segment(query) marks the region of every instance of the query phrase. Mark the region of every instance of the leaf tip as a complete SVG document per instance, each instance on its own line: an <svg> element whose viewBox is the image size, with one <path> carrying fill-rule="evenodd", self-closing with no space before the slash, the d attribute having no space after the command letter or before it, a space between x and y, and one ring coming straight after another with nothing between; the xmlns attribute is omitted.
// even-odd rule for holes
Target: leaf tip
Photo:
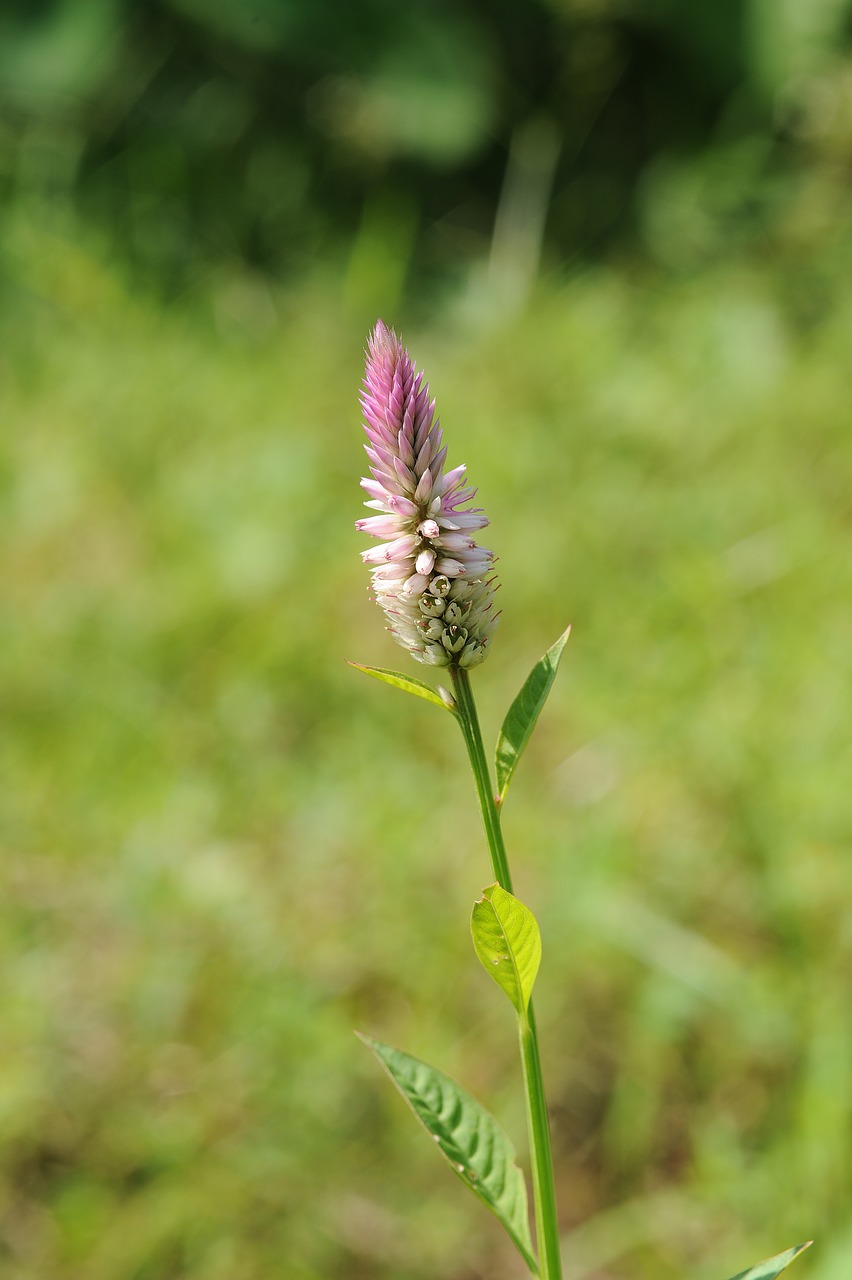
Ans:
<svg viewBox="0 0 852 1280"><path fill-rule="evenodd" d="M491 901L491 896L494 890L500 886L496 882L482 889L481 896L474 901L474 907L484 904L489 904Z"/></svg>
<svg viewBox="0 0 852 1280"><path fill-rule="evenodd" d="M557 665L561 659L562 653L570 636L572 629L572 624L569 624L560 635L548 652L554 658Z"/></svg>

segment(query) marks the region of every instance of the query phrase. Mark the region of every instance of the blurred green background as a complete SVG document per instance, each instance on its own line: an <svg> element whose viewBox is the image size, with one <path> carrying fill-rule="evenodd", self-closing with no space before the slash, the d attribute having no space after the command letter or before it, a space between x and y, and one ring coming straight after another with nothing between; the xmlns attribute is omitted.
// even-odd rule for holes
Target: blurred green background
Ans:
<svg viewBox="0 0 852 1280"><path fill-rule="evenodd" d="M2 504L0 902L0 1274L17 1280L512 1280L522 1267L497 1225L453 1180L351 1032L355 1026L432 1061L489 1104L524 1149L512 1016L472 956L467 913L490 874L459 734L436 710L361 679L343 659L409 668L368 598L356 532L363 464L356 402L364 338L378 314L402 330L437 394L453 461L469 463L500 559L502 631L475 683L488 738L535 658L573 621L562 672L504 816L519 893L539 914L546 953L537 994L570 1280L716 1280L813 1234L819 1245L795 1267L813 1280L848 1280L852 1266L852 919L850 687L852 640L852 464L848 374L852 319L852 5L846 0L408 0L7 0L0 11L0 500Z"/></svg>

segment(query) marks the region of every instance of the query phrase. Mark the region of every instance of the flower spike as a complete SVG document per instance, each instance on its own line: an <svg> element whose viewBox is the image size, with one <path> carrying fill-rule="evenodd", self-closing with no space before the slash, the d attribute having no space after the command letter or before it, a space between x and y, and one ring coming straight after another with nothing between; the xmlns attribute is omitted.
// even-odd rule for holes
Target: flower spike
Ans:
<svg viewBox="0 0 852 1280"><path fill-rule="evenodd" d="M379 319L369 339L361 403L366 434L370 476L360 482L370 498L364 505L377 513L356 522L356 528L382 541L361 555L372 568L372 588L395 640L418 661L441 667L478 665L487 655L498 617L493 610L495 580L491 572L493 552L478 546L471 534L489 524L481 510L467 506L477 492L466 484L466 468L461 465L445 473L446 449L428 386L396 334Z"/></svg>

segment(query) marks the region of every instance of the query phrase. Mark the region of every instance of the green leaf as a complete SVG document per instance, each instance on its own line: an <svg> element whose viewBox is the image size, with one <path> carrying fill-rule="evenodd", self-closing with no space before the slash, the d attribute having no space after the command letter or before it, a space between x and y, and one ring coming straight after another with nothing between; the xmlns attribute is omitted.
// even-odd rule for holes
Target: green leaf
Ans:
<svg viewBox="0 0 852 1280"><path fill-rule="evenodd" d="M774 1280L789 1264L797 1255L810 1246L812 1242L808 1241L755 1265L731 1278L731 1280Z"/></svg>
<svg viewBox="0 0 852 1280"><path fill-rule="evenodd" d="M526 1186L522 1171L516 1163L514 1148L505 1133L492 1116L453 1080L417 1058L360 1034L356 1034L376 1055L405 1099L460 1178L501 1221L534 1275L538 1275L529 1229Z"/></svg>
<svg viewBox="0 0 852 1280"><path fill-rule="evenodd" d="M349 665L387 684L424 699L446 710L454 712L454 701L448 693L446 700L428 685L418 679L386 669L372 667L352 662L347 660Z"/></svg>
<svg viewBox="0 0 852 1280"><path fill-rule="evenodd" d="M502 726L496 747L496 772L499 802L504 800L512 775L529 740L554 680L562 653L571 630L570 625L556 642L535 665L522 688L509 709Z"/></svg>
<svg viewBox="0 0 852 1280"><path fill-rule="evenodd" d="M541 942L538 924L532 911L497 883L483 890L483 897L474 904L471 920L471 930L475 951L484 968L505 992L519 1014L525 1014L541 960Z"/></svg>

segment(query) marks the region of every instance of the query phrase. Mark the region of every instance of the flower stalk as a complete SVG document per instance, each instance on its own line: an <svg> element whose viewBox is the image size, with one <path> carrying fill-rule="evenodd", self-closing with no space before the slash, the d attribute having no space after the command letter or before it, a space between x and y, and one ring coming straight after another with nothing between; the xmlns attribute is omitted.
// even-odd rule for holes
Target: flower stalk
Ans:
<svg viewBox="0 0 852 1280"><path fill-rule="evenodd" d="M531 999L526 1012L518 1015L518 1029L523 1073L540 1272L542 1280L562 1280L561 1256L550 1131L533 1004ZM497 802L492 786L469 676L463 669L452 668L458 718L470 760L495 878L502 888L511 894L512 884Z"/></svg>
<svg viewBox="0 0 852 1280"><path fill-rule="evenodd" d="M476 786L477 794L495 879L508 893L513 892L512 879L505 848L496 800L494 796L475 703L469 677L463 669L454 666L451 671L457 708L457 715L466 746Z"/></svg>

